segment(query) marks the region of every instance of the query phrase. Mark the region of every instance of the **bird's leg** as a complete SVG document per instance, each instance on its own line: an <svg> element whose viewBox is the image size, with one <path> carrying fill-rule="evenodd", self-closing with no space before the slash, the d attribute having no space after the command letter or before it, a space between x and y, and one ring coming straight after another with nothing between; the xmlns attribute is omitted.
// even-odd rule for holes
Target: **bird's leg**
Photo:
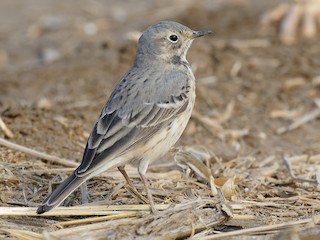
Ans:
<svg viewBox="0 0 320 240"><path fill-rule="evenodd" d="M158 212L155 207L155 206L151 192L148 186L147 178L145 177L146 176L140 173L141 179L147 193L147 198L148 196L150 206L151 208L152 213L155 214Z"/></svg>
<svg viewBox="0 0 320 240"><path fill-rule="evenodd" d="M118 169L125 179L130 188L131 193L135 196L140 200L145 203L148 203L148 201L145 197L140 194L130 179L128 175L125 170L124 166L119 166Z"/></svg>
<svg viewBox="0 0 320 240"><path fill-rule="evenodd" d="M80 187L81 192L82 204L87 204L89 201L89 195L87 186L87 182L86 181L82 183Z"/></svg>
<svg viewBox="0 0 320 240"><path fill-rule="evenodd" d="M139 165L138 169L139 175L140 173L141 180L145 188L149 202L151 209L152 213L155 214L158 212L155 207L154 201L150 190L148 185L148 181L145 175L149 162L150 161L146 161L142 160Z"/></svg>

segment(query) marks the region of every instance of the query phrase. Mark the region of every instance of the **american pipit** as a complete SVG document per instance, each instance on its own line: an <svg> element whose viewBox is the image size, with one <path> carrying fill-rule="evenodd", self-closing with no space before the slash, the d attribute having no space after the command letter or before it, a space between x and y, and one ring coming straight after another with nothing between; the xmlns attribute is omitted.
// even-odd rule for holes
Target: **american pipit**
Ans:
<svg viewBox="0 0 320 240"><path fill-rule="evenodd" d="M117 85L103 109L92 131L87 143L80 166L49 195L37 209L38 214L46 212L57 206L70 194L84 182L96 175L113 167L117 167L131 187L137 192L125 171L124 166L128 163L137 164L140 176L146 190L152 211L155 212L153 199L145 176L149 163L167 153L180 137L188 122L195 102L195 79L186 57L188 49L195 38L211 33L210 31L193 31L187 27L178 23L170 21L162 21L150 27L144 31L139 40L133 66Z"/></svg>

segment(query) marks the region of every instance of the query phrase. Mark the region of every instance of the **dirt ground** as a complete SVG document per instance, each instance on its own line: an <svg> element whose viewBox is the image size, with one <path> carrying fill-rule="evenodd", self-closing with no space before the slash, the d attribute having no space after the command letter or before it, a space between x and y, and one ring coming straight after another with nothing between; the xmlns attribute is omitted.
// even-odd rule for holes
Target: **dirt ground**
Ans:
<svg viewBox="0 0 320 240"><path fill-rule="evenodd" d="M319 118L320 98L320 52L319 37L310 40L300 39L292 46L283 45L278 39L276 27L271 28L267 35L261 35L259 20L262 13L276 5L278 1L198 1L138 1L75 1L33 0L21 2L17 0L1 0L0 6L0 116L13 136L0 129L0 137L23 146L58 157L79 162L89 133L109 95L117 82L131 66L135 51L137 36L148 26L160 20L167 19L182 23L193 29L213 29L214 35L195 41L187 56L197 79L197 98L194 113L183 135L172 152L151 166L148 174L156 204L175 204L157 216L150 215L147 211L142 211L137 215L92 224L63 225L65 221L85 219L89 214L82 216L12 216L3 212L5 208L0 208L0 239L76 239L80 236L86 239L159 239L186 238L190 236L194 239L214 239L218 234L274 224L306 220L320 214L320 190L317 184L292 180L283 159L291 160L293 173L316 182L316 176L320 171L320 122ZM44 199L51 187L65 178L73 168L0 145L0 207L36 207ZM116 170L111 171L88 181L89 204L101 203L120 206L141 203L128 192L125 181ZM320 239L320 226L311 221L273 229L227 236L224 239ZM221 199L212 192L208 183L188 163L194 159L210 170L218 185L224 185L223 191L234 212L234 217L229 218L221 208ZM64 206L80 206L82 201L80 191L76 191L65 201ZM129 167L129 173L137 187L144 194L142 185L135 170ZM302 121L309 116L309 121Z"/></svg>

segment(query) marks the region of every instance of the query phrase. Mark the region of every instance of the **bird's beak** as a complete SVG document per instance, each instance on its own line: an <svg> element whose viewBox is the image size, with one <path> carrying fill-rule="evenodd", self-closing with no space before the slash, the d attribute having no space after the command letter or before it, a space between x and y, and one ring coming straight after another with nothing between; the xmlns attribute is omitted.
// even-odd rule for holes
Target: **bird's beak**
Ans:
<svg viewBox="0 0 320 240"><path fill-rule="evenodd" d="M203 36L210 34L212 34L212 31L208 30L203 30L205 31L193 31L193 33L191 37L191 38L195 38Z"/></svg>

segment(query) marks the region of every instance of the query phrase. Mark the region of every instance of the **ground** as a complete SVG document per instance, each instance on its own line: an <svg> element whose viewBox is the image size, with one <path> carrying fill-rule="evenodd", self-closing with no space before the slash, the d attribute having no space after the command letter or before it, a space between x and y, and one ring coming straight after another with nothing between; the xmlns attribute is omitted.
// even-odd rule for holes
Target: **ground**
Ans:
<svg viewBox="0 0 320 240"><path fill-rule="evenodd" d="M311 220L320 212L320 191L315 177L320 175L320 97L320 54L319 37L309 40L299 39L290 47L279 42L276 27L266 35L260 35L259 18L266 9L275 5L278 1L202 1L198 3L191 1L141 1L137 3L130 1L78 1L28 0L22 4L16 0L0 1L0 117L6 127L0 127L0 137L28 148L79 163L89 133L114 86L130 67L133 60L137 37L145 28L159 20L166 19L175 20L196 30L211 29L215 34L195 41L187 56L197 79L197 98L194 113L182 137L170 153L150 167L148 174L156 203L169 208L154 216L141 209L146 206L130 194L124 180L115 169L88 181L89 206L100 207L107 211L109 205L119 211L112 213L78 210L71 213L67 208L48 216L35 216L34 209L45 197L50 189L66 177L74 165L60 163L0 145L0 208L0 227L0 237L6 239L76 239L80 236L92 239L147 238L163 239L186 238L191 235L195 239L223 237L238 239L295 239L299 238L319 239L319 220ZM76 191L65 201L64 206L80 206L82 201L80 191ZM211 175L229 202L224 202L210 187L207 180ZM312 180L308 183L292 179L284 162L285 158L292 163L293 172L297 175ZM138 189L145 193L134 168L129 168L129 173ZM111 218L93 220L89 217L109 214ZM14 217L14 206L26 211ZM285 224L269 229L262 229L280 223ZM225 208L233 208L233 218L228 212ZM134 205L130 211L125 206ZM240 232L252 228L252 232ZM197 168L192 167L195 160Z"/></svg>

